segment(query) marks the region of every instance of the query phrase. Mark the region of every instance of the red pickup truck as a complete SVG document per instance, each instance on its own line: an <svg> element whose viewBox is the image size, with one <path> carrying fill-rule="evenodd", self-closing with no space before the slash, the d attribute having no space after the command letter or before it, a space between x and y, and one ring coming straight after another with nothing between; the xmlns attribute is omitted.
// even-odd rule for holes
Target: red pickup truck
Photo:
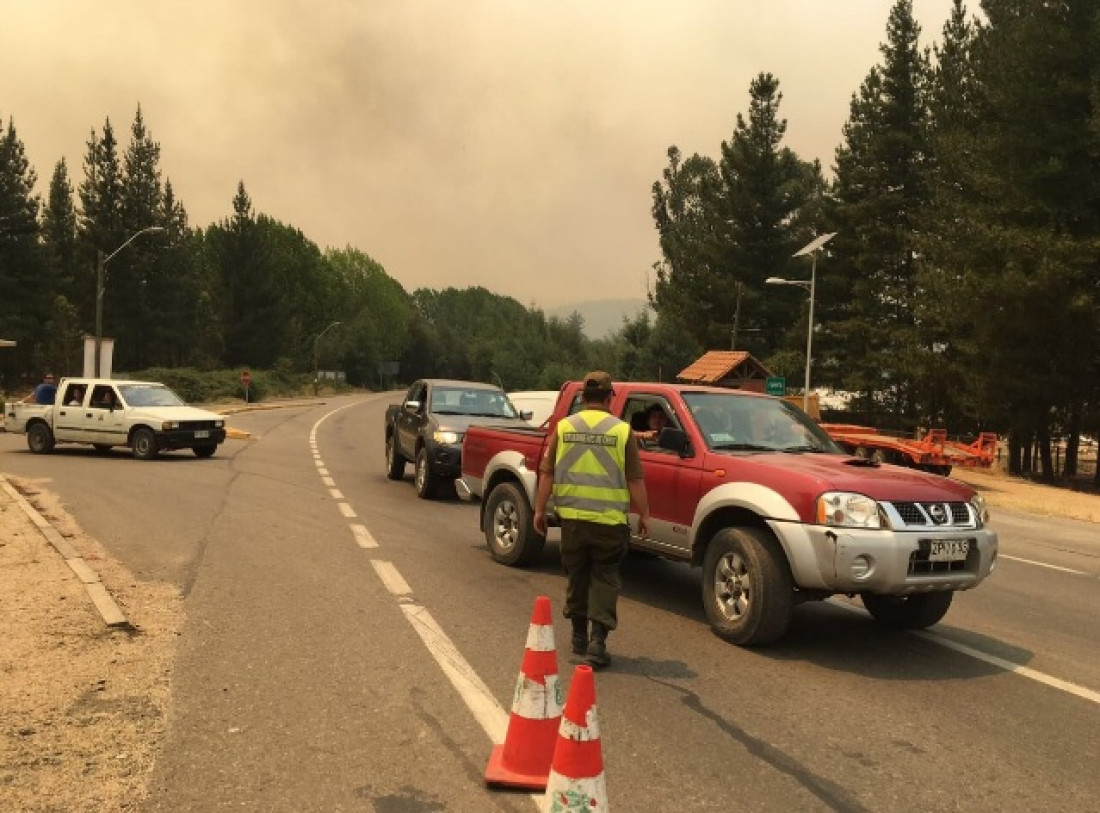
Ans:
<svg viewBox="0 0 1100 813"><path fill-rule="evenodd" d="M998 536L989 528L984 500L969 486L947 478L845 454L809 416L779 398L720 388L654 383L616 383L611 411L638 431L645 428L646 411L656 403L670 419L654 443L640 443L651 512L647 537L632 537L632 549L703 567L702 596L706 614L716 634L738 645L766 644L783 637L796 604L837 594L858 595L874 619L896 628L923 628L936 623L946 614L955 591L974 588L994 569ZM579 381L564 384L550 420L541 428L470 427L464 439L461 477L455 482L460 498L481 501L480 520L492 558L506 565L527 565L540 557L546 538L536 535L532 523L538 464L556 421L579 408Z"/></svg>

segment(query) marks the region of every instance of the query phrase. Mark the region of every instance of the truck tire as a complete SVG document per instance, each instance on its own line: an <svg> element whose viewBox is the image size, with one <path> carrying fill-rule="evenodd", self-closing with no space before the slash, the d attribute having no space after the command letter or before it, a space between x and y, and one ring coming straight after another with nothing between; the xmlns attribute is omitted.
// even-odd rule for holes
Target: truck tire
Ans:
<svg viewBox="0 0 1100 813"><path fill-rule="evenodd" d="M940 621L948 611L953 599L953 591L942 591L902 596L896 596L872 594L861 594L861 600L867 610L877 622L896 629L923 629L933 625Z"/></svg>
<svg viewBox="0 0 1100 813"><path fill-rule="evenodd" d="M386 438L385 448L386 462L386 475L389 480L399 480L403 478L406 464L405 460L397 449L395 436L391 433Z"/></svg>
<svg viewBox="0 0 1100 813"><path fill-rule="evenodd" d="M781 638L789 626L794 604L793 580L787 563L776 542L766 531L747 527L733 527L720 530L709 543L704 557L702 593L705 612L715 634L731 643L748 646L768 644Z"/></svg>
<svg viewBox="0 0 1100 813"><path fill-rule="evenodd" d="M49 426L41 422L34 422L27 430L27 435L26 439L29 450L35 454L46 454L52 452L55 446L55 438Z"/></svg>
<svg viewBox="0 0 1100 813"><path fill-rule="evenodd" d="M494 487L487 499L483 518L485 538L492 557L496 562L510 566L520 566L532 564L540 558L547 538L536 533L533 523L533 513L525 495L517 483L505 482Z"/></svg>
<svg viewBox="0 0 1100 813"><path fill-rule="evenodd" d="M195 456L199 458L208 458L214 455L217 448L217 444L205 444L201 445L193 446L192 450Z"/></svg>
<svg viewBox="0 0 1100 813"><path fill-rule="evenodd" d="M430 499L435 496L438 486L438 479L431 470L426 447L422 446L417 452L416 460L414 466L414 480L417 496L422 499Z"/></svg>
<svg viewBox="0 0 1100 813"><path fill-rule="evenodd" d="M131 439L131 449L134 457L141 460L149 460L153 459L157 456L159 449L154 432L149 427L139 427L134 430Z"/></svg>

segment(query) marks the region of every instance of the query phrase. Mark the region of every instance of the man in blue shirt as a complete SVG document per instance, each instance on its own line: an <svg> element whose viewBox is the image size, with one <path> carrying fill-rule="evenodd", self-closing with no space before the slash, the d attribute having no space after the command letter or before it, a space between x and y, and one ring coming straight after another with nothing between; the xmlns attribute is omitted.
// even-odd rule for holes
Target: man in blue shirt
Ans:
<svg viewBox="0 0 1100 813"><path fill-rule="evenodd" d="M35 404L54 404L57 389L53 373L47 373L42 381L36 388L33 395Z"/></svg>

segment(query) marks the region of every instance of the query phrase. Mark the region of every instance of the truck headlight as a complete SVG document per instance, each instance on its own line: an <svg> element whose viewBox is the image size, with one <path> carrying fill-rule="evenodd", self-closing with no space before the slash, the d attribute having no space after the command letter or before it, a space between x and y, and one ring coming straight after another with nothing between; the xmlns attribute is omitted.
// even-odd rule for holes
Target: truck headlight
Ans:
<svg viewBox="0 0 1100 813"><path fill-rule="evenodd" d="M175 430L179 428L179 421L163 421L161 427L163 431L170 431Z"/></svg>
<svg viewBox="0 0 1100 813"><path fill-rule="evenodd" d="M223 420L215 420L214 423L214 427L219 429L225 426L225 421Z"/></svg>
<svg viewBox="0 0 1100 813"><path fill-rule="evenodd" d="M882 527L882 520L878 504L875 500L861 494L844 492L827 492L818 498L816 504L816 518L818 524L837 527L848 527L878 529Z"/></svg>
<svg viewBox="0 0 1100 813"><path fill-rule="evenodd" d="M464 434L458 432L446 430L437 430L433 432L433 438L437 443L447 445L453 445L462 441Z"/></svg>
<svg viewBox="0 0 1100 813"><path fill-rule="evenodd" d="M988 523L990 516L985 498L976 493L970 500L970 504L977 519L977 522L980 528Z"/></svg>

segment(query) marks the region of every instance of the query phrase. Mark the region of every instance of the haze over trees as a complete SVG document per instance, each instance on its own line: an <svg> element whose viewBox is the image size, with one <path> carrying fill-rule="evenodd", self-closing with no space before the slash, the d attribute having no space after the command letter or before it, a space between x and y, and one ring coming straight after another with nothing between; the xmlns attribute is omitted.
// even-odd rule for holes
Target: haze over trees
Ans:
<svg viewBox="0 0 1100 813"><path fill-rule="evenodd" d="M1008 435L1012 470L1052 472L1052 441L1067 437L1067 470L1073 471L1081 434L1100 434L1100 47L1100 15L1094 0L982 0L976 16L957 0L933 50L924 47L910 0L897 0L888 16L880 57L856 90L829 175L787 147L780 78L763 70L748 84L747 113L735 113L730 134L709 157L668 148L666 167L652 187L652 212L661 254L653 269L650 310L627 320L609 339L589 340L580 317L558 318L482 288L407 291L364 251L353 246L321 249L297 228L257 211L243 181L227 180L225 218L204 227L190 225L186 208L160 170L160 148L138 107L124 147L109 120L90 132L79 180L63 160L54 167L43 197L11 114L0 131L0 337L18 342L0 354L0 382L8 391L35 381L44 369L79 372L84 337L95 329L96 263L149 225L162 228L129 243L106 264L105 333L116 339L115 370L257 368L307 373L313 364L344 371L351 384L380 387L396 383L384 370L399 362L398 382L429 375L494 381L512 390L553 388L595 366L622 378L668 380L706 349L746 349L791 383L803 380L808 311L804 288L767 285L767 278L808 279L810 260L791 256L818 234L837 232L817 257L812 382L855 393L857 419L904 432L941 425L954 435L986 430Z"/></svg>

